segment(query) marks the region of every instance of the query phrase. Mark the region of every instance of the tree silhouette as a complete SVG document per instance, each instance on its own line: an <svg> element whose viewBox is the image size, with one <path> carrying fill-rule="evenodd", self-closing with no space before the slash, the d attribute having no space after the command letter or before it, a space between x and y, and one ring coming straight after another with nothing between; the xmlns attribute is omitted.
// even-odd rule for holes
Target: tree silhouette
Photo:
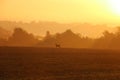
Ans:
<svg viewBox="0 0 120 80"><path fill-rule="evenodd" d="M35 37L31 34L28 33L24 30L20 28L15 28L13 34L8 40L8 41L10 45L21 46L28 46L33 45L37 43L37 39L35 39Z"/></svg>

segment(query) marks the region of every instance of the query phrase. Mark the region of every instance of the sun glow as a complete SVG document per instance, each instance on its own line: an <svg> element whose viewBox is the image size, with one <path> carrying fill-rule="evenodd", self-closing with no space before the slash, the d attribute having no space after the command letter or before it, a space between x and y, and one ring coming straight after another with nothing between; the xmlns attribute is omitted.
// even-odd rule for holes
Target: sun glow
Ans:
<svg viewBox="0 0 120 80"><path fill-rule="evenodd" d="M108 5L110 8L111 10L112 8L113 13L118 14L116 15L120 15L120 0L108 0Z"/></svg>

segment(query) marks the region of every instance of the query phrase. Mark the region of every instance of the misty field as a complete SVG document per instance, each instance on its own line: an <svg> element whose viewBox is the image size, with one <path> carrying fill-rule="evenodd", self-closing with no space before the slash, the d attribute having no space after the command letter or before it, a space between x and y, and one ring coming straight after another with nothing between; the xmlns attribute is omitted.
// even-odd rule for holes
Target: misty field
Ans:
<svg viewBox="0 0 120 80"><path fill-rule="evenodd" d="M1 47L0 50L0 80L120 80L120 53L119 51L109 50L95 50L79 49L75 49L49 48L26 48L20 48L10 47L12 48L6 47Z"/></svg>

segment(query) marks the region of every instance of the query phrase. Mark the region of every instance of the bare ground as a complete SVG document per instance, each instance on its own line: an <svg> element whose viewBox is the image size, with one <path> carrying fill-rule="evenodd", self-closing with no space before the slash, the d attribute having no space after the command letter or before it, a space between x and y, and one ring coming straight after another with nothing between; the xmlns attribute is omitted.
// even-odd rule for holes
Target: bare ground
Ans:
<svg viewBox="0 0 120 80"><path fill-rule="evenodd" d="M120 80L120 51L110 50L103 50L85 49L76 49L54 48L45 48L19 47L0 47L0 80Z"/></svg>

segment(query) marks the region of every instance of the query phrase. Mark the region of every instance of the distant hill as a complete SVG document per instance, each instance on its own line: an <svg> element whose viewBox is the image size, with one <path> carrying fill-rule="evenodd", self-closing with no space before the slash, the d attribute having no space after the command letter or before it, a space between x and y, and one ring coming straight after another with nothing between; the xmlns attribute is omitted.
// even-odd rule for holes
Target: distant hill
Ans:
<svg viewBox="0 0 120 80"><path fill-rule="evenodd" d="M34 22L34 21L29 23L19 22L2 21L0 21L0 22L0 26L6 28L4 29L12 30L16 27L21 27L25 30L36 35L41 35L41 36L45 35L46 31L49 31L53 34L58 33L59 31L59 33L63 32L68 29L71 29L73 32L78 33L79 33L84 36L88 36L94 38L98 37L102 35L102 32L104 32L104 30L107 30L111 32L115 31L115 27L109 27L106 25L94 25L86 23L72 23L64 24L66 23L62 24L64 23L50 22L44 21Z"/></svg>
<svg viewBox="0 0 120 80"><path fill-rule="evenodd" d="M6 30L1 27L0 28L0 39L7 39L11 34L11 32Z"/></svg>

